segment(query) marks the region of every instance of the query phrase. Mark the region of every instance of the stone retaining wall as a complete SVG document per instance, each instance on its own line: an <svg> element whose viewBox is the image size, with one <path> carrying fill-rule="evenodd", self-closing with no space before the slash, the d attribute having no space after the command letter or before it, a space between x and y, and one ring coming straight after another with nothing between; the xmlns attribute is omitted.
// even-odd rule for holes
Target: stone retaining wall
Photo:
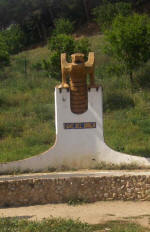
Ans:
<svg viewBox="0 0 150 232"><path fill-rule="evenodd" d="M88 177L76 177L54 178L46 178L48 179L39 178L15 180L0 181L0 206L3 207L12 206L31 205L35 204L56 203L60 203L80 200L86 202L92 202L106 200L150 200L150 176L144 175L137 175L133 176L124 175L120 176L110 176Z"/></svg>

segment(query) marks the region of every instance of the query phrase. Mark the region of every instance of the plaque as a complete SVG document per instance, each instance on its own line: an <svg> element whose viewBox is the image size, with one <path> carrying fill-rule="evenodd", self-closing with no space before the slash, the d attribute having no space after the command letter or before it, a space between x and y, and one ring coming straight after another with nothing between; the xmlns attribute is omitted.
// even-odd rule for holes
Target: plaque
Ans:
<svg viewBox="0 0 150 232"><path fill-rule="evenodd" d="M93 129L91 128L96 128L96 122L80 122L78 123L64 123L64 129L91 129L89 128Z"/></svg>

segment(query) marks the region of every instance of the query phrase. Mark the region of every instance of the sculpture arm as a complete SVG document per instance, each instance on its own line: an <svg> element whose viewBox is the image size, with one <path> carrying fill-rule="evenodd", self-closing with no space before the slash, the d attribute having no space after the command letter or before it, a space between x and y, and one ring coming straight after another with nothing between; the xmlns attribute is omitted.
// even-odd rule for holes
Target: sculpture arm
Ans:
<svg viewBox="0 0 150 232"><path fill-rule="evenodd" d="M86 70L87 72L90 76L90 87L95 87L94 75L94 71L95 59L94 52L90 52L88 56L88 61L86 62L85 63Z"/></svg>
<svg viewBox="0 0 150 232"><path fill-rule="evenodd" d="M69 64L66 60L66 53L62 53L64 54L61 54L61 65L62 79L62 84L58 87L61 88L69 88L69 85L67 83L67 79L66 81L67 75L67 73L68 75L71 69L71 64Z"/></svg>
<svg viewBox="0 0 150 232"><path fill-rule="evenodd" d="M85 65L87 69L93 67L94 67L95 61L95 59L94 52L89 52L88 59L87 63L86 61L85 64Z"/></svg>

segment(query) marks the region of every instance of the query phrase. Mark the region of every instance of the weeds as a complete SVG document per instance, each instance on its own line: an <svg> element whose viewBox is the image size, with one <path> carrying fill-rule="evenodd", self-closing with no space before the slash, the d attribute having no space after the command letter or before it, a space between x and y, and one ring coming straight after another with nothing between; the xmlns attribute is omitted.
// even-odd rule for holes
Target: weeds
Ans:
<svg viewBox="0 0 150 232"><path fill-rule="evenodd" d="M25 231L32 232L48 232L52 231L59 232L90 232L99 231L106 232L104 231L119 232L148 232L149 230L137 224L123 221L116 221L108 222L104 224L100 224L92 225L85 223L83 223L78 220L75 221L71 219L66 220L60 218L56 219L52 218L48 219L44 219L40 221L29 221L26 219L19 218L15 217L17 218L1 218L0 221L0 231L3 232L8 231L13 232L17 231L22 232L27 232Z"/></svg>
<svg viewBox="0 0 150 232"><path fill-rule="evenodd" d="M68 201L68 205L75 206L85 204L88 202L84 199L71 199Z"/></svg>
<svg viewBox="0 0 150 232"><path fill-rule="evenodd" d="M148 166L146 167L141 165L140 167L139 165L135 163L127 164L123 163L118 165L110 163L102 162L98 163L94 168L94 169L101 170L139 170L146 169L150 169L150 166Z"/></svg>

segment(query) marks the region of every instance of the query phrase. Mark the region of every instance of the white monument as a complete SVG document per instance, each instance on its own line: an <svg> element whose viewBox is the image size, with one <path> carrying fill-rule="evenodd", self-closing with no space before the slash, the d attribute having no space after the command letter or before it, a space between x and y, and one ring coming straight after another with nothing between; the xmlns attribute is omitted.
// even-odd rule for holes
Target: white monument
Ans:
<svg viewBox="0 0 150 232"><path fill-rule="evenodd" d="M24 171L28 169L34 171L50 168L59 168L63 166L71 168L94 168L98 163L103 162L115 164L127 164L136 163L137 165L148 166L150 165L150 159L142 157L133 156L114 151L105 144L103 134L103 112L102 90L101 86L96 86L94 82L94 53L89 53L88 61L84 63L84 54L72 54L72 63L67 63L66 58L66 54L61 54L62 84L55 87L55 115L56 141L54 146L47 151L43 153L24 160L16 161L8 163L0 163L0 172L3 172L17 170ZM90 82L87 86L87 78L88 74L90 78ZM67 84L67 77L69 77L69 80Z"/></svg>

